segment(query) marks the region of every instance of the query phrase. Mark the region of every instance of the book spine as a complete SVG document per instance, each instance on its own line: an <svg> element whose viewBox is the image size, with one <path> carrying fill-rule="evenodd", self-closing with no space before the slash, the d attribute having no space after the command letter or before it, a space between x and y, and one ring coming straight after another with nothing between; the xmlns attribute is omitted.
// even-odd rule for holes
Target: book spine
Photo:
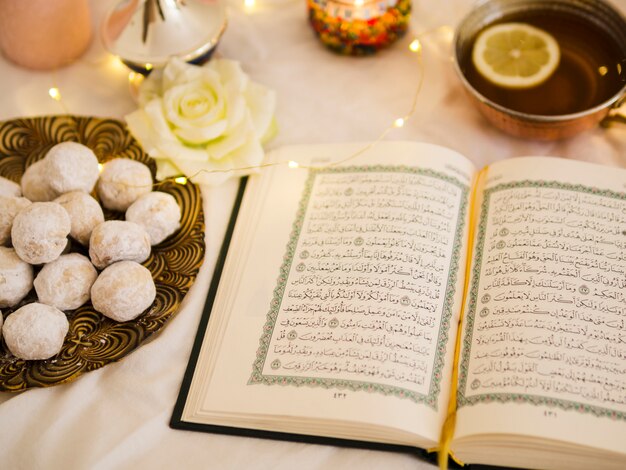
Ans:
<svg viewBox="0 0 626 470"><path fill-rule="evenodd" d="M480 205L478 199L485 184L488 168L486 165L474 178L470 200L469 220L468 229L469 233L468 238L465 275L463 293L455 343L455 353L452 372L450 395L447 411L446 418L442 427L438 448L428 450L438 452L438 463L441 470L447 470L449 457L462 466L462 462L455 457L451 450L451 444L454 433L456 422L458 375L461 346L462 326L469 290L474 243L474 237Z"/></svg>

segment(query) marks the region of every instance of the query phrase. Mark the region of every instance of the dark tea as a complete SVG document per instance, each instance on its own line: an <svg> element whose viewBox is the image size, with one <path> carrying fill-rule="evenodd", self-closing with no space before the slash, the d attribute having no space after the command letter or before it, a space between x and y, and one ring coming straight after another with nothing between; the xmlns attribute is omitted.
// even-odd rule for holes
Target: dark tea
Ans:
<svg viewBox="0 0 626 470"><path fill-rule="evenodd" d="M553 74L544 82L534 87L525 89L515 89L505 88L494 84L482 76L473 65L471 55L476 34L459 61L462 72L476 90L490 100L507 108L528 114L543 115L562 115L575 113L592 108L613 97L626 83L626 54L613 37L592 22L571 14L546 10L518 13L507 16L488 26L498 23L513 22L526 23L549 32L559 44L561 55L559 65Z"/></svg>

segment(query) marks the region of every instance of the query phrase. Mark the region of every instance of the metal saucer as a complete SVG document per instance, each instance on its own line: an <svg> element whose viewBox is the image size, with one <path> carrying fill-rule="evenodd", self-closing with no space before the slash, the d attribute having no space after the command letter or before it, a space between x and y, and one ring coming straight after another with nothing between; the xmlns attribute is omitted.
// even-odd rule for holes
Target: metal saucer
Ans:
<svg viewBox="0 0 626 470"><path fill-rule="evenodd" d="M106 50L117 56L132 70L146 75L153 69L162 68L171 57L177 57L187 62L201 64L208 60L214 51L226 27L227 21L225 4L219 0L123 0L118 3L106 14L101 27L101 37Z"/></svg>

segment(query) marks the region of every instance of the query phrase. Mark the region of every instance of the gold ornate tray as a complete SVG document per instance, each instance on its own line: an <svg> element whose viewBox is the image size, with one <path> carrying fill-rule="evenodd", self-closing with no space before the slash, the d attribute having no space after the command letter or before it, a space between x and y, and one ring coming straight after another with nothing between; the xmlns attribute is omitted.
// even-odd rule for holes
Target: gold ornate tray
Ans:
<svg viewBox="0 0 626 470"><path fill-rule="evenodd" d="M156 285L157 296L149 310L133 321L118 323L102 316L89 303L72 312L67 312L70 326L61 352L50 359L41 361L25 361L17 359L9 353L4 341L0 342L0 391L21 391L35 387L45 387L72 381L82 374L102 367L111 362L118 361L138 347L151 335L160 331L177 312L183 298L193 283L204 258L204 219L199 188L190 183L183 185L167 183L156 188L174 196L182 209L181 228L174 235L152 249L151 256L144 264L151 272ZM101 162L118 157L130 158L145 163L155 176L155 165L129 133L123 123L115 120L72 116L49 116L0 122L0 175L19 182L25 168L43 157L50 148L57 143L69 140L78 141L92 148ZM23 304L37 300L33 290L20 305L2 312L5 317ZM105 211L105 219L123 218L123 214ZM86 250L74 243L71 250L85 254Z"/></svg>

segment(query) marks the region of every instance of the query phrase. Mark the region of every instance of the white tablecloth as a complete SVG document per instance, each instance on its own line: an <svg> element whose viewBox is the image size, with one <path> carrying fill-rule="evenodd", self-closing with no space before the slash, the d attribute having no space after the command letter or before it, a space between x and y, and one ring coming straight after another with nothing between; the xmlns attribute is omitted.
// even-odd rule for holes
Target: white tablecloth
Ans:
<svg viewBox="0 0 626 470"><path fill-rule="evenodd" d="M192 345L211 276L236 189L235 180L214 189L203 188L207 224L205 262L178 315L153 339L123 360L82 376L71 384L17 394L0 394L0 469L215 468L287 469L340 468L432 468L432 464L410 455L171 430L168 425ZM391 49L370 58L349 58L331 54L318 43L307 23L305 0L259 0L252 12L246 12L241 2L231 2L229 27L219 47L219 55L240 61L252 78L275 89L278 96L277 121L281 130L267 148L292 144L374 140L395 118L408 113L420 72L415 56L407 47L415 34L443 25L454 26L472 5L468 0L415 0L410 33ZM529 142L508 137L488 125L468 101L451 65L449 34L436 34L424 38L424 81L416 113L404 128L392 131L387 139L407 139L436 143L455 149L473 160L478 167L500 159L525 155L549 155L626 167L626 126L607 130L595 129L568 141L556 143ZM0 119L63 113L62 107L48 96L48 88L58 86L67 110L73 114L121 118L136 107L128 88L128 71L105 52L97 36L100 19L113 2L109 0L91 0L96 36L87 54L70 66L53 73L27 71L0 58ZM626 14L626 0L615 1L616 6Z"/></svg>

